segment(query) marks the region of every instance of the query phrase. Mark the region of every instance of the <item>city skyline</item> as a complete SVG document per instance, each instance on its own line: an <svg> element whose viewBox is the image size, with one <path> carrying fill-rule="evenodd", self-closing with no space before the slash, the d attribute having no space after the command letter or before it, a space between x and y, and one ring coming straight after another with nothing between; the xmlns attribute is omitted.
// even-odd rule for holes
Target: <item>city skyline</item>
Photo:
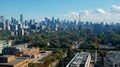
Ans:
<svg viewBox="0 0 120 67"><path fill-rule="evenodd" d="M14 18L19 19L19 15L23 13L24 19L36 19L38 21L43 20L45 16L46 17L50 17L50 18L54 16L55 18L59 18L63 20L63 19L70 20L77 20L79 19L78 16L80 12L81 16L81 20L84 21L100 22L104 21L102 22L119 22L120 20L119 21L120 15L120 6L119 2L120 2L119 0L102 0L98 1L94 0L87 1L89 0L65 0L67 1L62 0L58 1L54 0L1 0L1 5L0 16L4 16L8 19L10 19L10 17L16 17Z"/></svg>

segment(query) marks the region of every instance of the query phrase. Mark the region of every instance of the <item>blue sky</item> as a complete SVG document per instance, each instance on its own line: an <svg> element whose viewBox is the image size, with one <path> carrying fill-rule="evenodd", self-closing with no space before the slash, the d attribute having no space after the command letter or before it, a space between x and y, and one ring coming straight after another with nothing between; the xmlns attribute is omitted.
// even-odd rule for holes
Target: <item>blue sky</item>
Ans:
<svg viewBox="0 0 120 67"><path fill-rule="evenodd" d="M105 10L109 10L110 6L115 5L119 6L120 5L120 1L118 0L0 0L1 5L0 10L0 16L2 15L6 17L7 18L14 17L18 19L20 14L23 14L24 18L27 19L33 18L34 19L39 19L39 18L48 16L49 17L55 16L57 17L61 17L61 15L68 14L70 13L68 12L78 12L82 10L95 10L99 8ZM62 18L64 18L63 16Z"/></svg>

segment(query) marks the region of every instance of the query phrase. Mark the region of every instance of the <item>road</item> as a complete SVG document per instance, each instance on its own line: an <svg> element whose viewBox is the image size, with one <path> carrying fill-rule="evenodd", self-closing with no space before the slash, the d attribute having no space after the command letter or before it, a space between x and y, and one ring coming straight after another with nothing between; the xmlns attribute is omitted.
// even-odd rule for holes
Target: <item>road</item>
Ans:
<svg viewBox="0 0 120 67"><path fill-rule="evenodd" d="M80 44L84 43L84 40L81 40L79 41L73 45L72 49L78 49L80 45Z"/></svg>

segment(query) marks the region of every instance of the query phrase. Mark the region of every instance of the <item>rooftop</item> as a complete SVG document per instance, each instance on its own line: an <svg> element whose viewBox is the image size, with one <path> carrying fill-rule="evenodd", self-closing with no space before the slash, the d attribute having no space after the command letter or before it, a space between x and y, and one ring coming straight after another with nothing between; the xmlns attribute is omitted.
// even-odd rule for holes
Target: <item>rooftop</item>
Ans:
<svg viewBox="0 0 120 67"><path fill-rule="evenodd" d="M120 51L111 51L109 55L107 55L104 59L105 61L110 63L113 64L120 65Z"/></svg>
<svg viewBox="0 0 120 67"><path fill-rule="evenodd" d="M25 60L29 60L25 58L14 58L16 59L12 61L7 63L0 63L0 65L14 65L24 61ZM6 56L7 58L7 55Z"/></svg>
<svg viewBox="0 0 120 67"><path fill-rule="evenodd" d="M0 56L0 58L6 57L5 58L13 56L14 55L4 55Z"/></svg>
<svg viewBox="0 0 120 67"><path fill-rule="evenodd" d="M16 45L14 46L10 46L3 48L6 49L17 49L21 51L21 50L28 49L28 45Z"/></svg>
<svg viewBox="0 0 120 67"><path fill-rule="evenodd" d="M77 53L75 56L66 67L70 67L68 66L73 67L78 67L82 65L84 66L88 57L89 53L85 52L79 52L81 53Z"/></svg>
<svg viewBox="0 0 120 67"><path fill-rule="evenodd" d="M7 42L6 40L5 40L0 40L0 44L5 44L6 46Z"/></svg>

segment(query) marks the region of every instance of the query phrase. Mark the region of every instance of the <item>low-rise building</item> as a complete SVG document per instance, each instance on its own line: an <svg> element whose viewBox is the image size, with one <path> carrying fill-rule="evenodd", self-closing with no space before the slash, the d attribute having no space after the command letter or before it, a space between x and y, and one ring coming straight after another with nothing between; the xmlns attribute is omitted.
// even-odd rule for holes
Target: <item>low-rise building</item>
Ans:
<svg viewBox="0 0 120 67"><path fill-rule="evenodd" d="M109 55L105 55L107 56L104 58L104 66L107 67L120 67L120 51L111 51Z"/></svg>
<svg viewBox="0 0 120 67"><path fill-rule="evenodd" d="M0 56L0 67L28 67L28 59L24 58L15 58L15 56L11 55L2 55L4 56Z"/></svg>
<svg viewBox="0 0 120 67"><path fill-rule="evenodd" d="M3 48L8 46L7 42L8 43L6 40L0 40L0 53L1 55L2 51Z"/></svg>
<svg viewBox="0 0 120 67"><path fill-rule="evenodd" d="M89 67L91 59L90 53L84 52L79 52L81 53L77 53L74 57L68 64L66 67Z"/></svg>
<svg viewBox="0 0 120 67"><path fill-rule="evenodd" d="M32 57L30 56L35 56L39 55L40 51L40 49L38 48L34 48L36 47L29 48L25 45L19 45L17 46L6 47L2 50L2 54L5 55L10 55L21 56L28 57L28 55L30 59Z"/></svg>

